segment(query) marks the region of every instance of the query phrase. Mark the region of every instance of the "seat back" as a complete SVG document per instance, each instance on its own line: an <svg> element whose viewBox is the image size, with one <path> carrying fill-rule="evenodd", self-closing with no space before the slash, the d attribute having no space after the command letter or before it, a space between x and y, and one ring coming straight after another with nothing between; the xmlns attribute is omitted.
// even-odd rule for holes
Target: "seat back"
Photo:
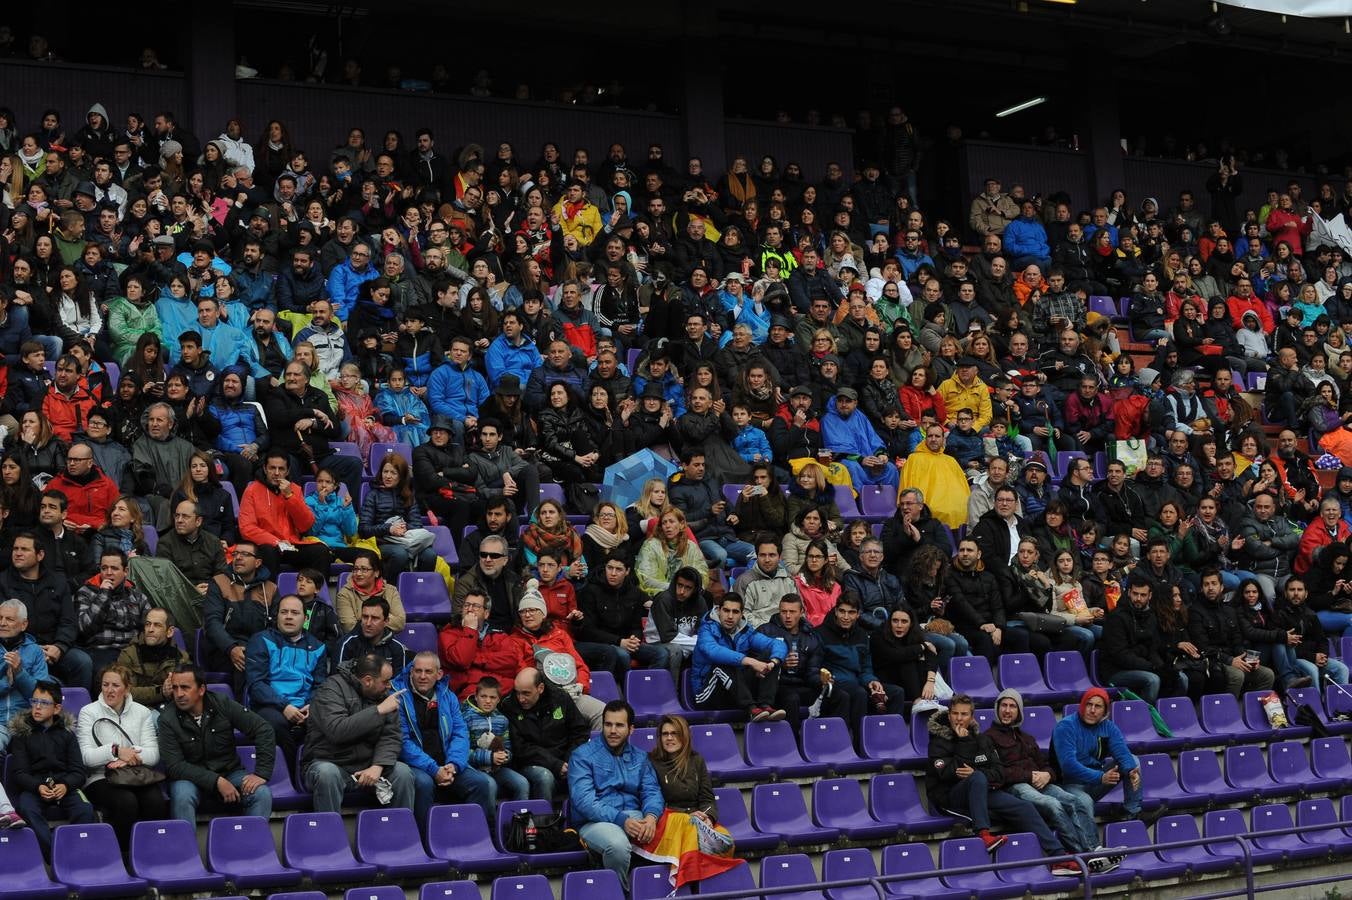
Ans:
<svg viewBox="0 0 1352 900"><path fill-rule="evenodd" d="M1158 735L1155 729L1148 704L1143 701L1119 701L1112 702L1112 720L1129 743L1149 744Z"/></svg>
<svg viewBox="0 0 1352 900"><path fill-rule="evenodd" d="M1190 733L1195 734L1201 731L1201 727L1193 701L1186 697L1160 697L1157 703L1156 707L1162 718L1175 735Z"/></svg>
<svg viewBox="0 0 1352 900"><path fill-rule="evenodd" d="M756 889L756 884L748 864L742 864L699 881L699 893L705 894Z"/></svg>
<svg viewBox="0 0 1352 900"><path fill-rule="evenodd" d="M1030 694L1046 693L1048 689L1036 656L1030 653L1002 654L999 659L999 681L1002 689L1014 689L1026 696Z"/></svg>
<svg viewBox="0 0 1352 900"><path fill-rule="evenodd" d="M1038 747L1050 747L1052 734L1058 720L1051 706L1025 706L1022 730L1037 740Z"/></svg>
<svg viewBox="0 0 1352 900"><path fill-rule="evenodd" d="M908 726L901 715L872 715L863 717L861 727L862 731L861 744L866 756L873 759L895 761L909 756L913 753Z"/></svg>
<svg viewBox="0 0 1352 900"><path fill-rule="evenodd" d="M693 747L705 760L710 769L729 770L745 764L738 746L735 734L730 725L723 723L691 726Z"/></svg>
<svg viewBox="0 0 1352 900"><path fill-rule="evenodd" d="M764 857L761 861L760 870L760 887L765 888L784 886L799 886L817 883L819 879L811 859L806 854L795 853ZM821 900L823 894L819 891L799 891L764 895L766 900Z"/></svg>
<svg viewBox="0 0 1352 900"><path fill-rule="evenodd" d="M870 781L869 794L869 809L874 818L884 822L904 824L927 815L921 802L915 776L907 771L874 775Z"/></svg>
<svg viewBox="0 0 1352 900"><path fill-rule="evenodd" d="M1224 750L1225 762L1225 772L1227 781L1236 787L1258 787L1272 784L1267 772L1267 765L1261 748L1247 744L1228 747Z"/></svg>
<svg viewBox="0 0 1352 900"><path fill-rule="evenodd" d="M1167 753L1157 753L1155 754L1140 754L1138 758L1141 774L1143 796L1148 797L1169 797L1177 794L1177 779L1171 759Z"/></svg>
<svg viewBox="0 0 1352 900"><path fill-rule="evenodd" d="M1203 833L1205 837L1212 837L1228 835L1236 835L1245 833L1248 829L1241 812L1237 810L1209 810L1204 817ZM1229 851L1237 849L1237 845L1229 842L1225 842L1210 847L1213 852L1217 852L1222 855L1229 855Z"/></svg>
<svg viewBox="0 0 1352 900"><path fill-rule="evenodd" d="M481 900L479 888L476 883L466 880L456 880L427 883L422 885L419 894L419 900Z"/></svg>
<svg viewBox="0 0 1352 900"><path fill-rule="evenodd" d="M63 712L69 715L74 719L78 721L80 711L92 701L88 690L81 687L64 687L62 691L63 698L62 707Z"/></svg>
<svg viewBox="0 0 1352 900"><path fill-rule="evenodd" d="M784 782L754 786L752 798L752 819L757 828L763 831L790 831L810 826L809 815L798 784Z"/></svg>
<svg viewBox="0 0 1352 900"><path fill-rule="evenodd" d="M250 816L212 818L208 827L207 850L207 863L212 870L220 872L240 872L261 867L274 868L279 867L277 850L267 820L260 817Z"/></svg>
<svg viewBox="0 0 1352 900"><path fill-rule="evenodd" d="M412 810L399 807L384 807L376 809L362 810L357 817L355 840L357 857L367 862L392 859L402 852L412 853L419 858L423 857L421 837Z"/></svg>
<svg viewBox="0 0 1352 900"><path fill-rule="evenodd" d="M1237 699L1228 693L1204 695L1199 704L1202 725L1208 733L1219 736L1238 737L1250 733L1243 721Z"/></svg>
<svg viewBox="0 0 1352 900"><path fill-rule="evenodd" d="M860 511L853 490L849 485L832 485L836 505L839 509L844 520L863 518L863 514Z"/></svg>
<svg viewBox="0 0 1352 900"><path fill-rule="evenodd" d="M1310 744L1313 772L1322 777L1335 777L1348 778L1352 777L1352 760L1349 756L1348 747L1343 737L1314 739Z"/></svg>
<svg viewBox="0 0 1352 900"><path fill-rule="evenodd" d="M1179 780L1181 787L1187 792L1202 795L1224 790L1224 780L1220 767L1218 755L1215 751L1207 750L1187 751L1180 755Z"/></svg>
<svg viewBox="0 0 1352 900"><path fill-rule="evenodd" d="M134 824L131 837L130 858L133 871L143 877L188 876L205 875L206 871L198 852L194 827L184 820L140 821Z"/></svg>
<svg viewBox="0 0 1352 900"><path fill-rule="evenodd" d="M53 871L56 880L67 885L75 885L92 882L121 882L130 880L124 864L118 841L111 825L102 823L60 825L55 830L51 851Z"/></svg>
<svg viewBox="0 0 1352 900"><path fill-rule="evenodd" d="M665 714L680 714L682 710L670 672L665 669L639 669L629 671L626 675L626 698L635 711L636 717L642 721L653 721Z"/></svg>
<svg viewBox="0 0 1352 900"><path fill-rule="evenodd" d="M850 733L844 720L836 717L821 717L802 722L801 731L803 755L808 761L834 761L857 759Z"/></svg>
<svg viewBox="0 0 1352 900"><path fill-rule="evenodd" d="M857 820L862 816L867 816L867 808L860 783L853 778L835 778L816 781L812 786L812 810L817 821L824 825L836 825L852 820Z"/></svg>
<svg viewBox="0 0 1352 900"><path fill-rule="evenodd" d="M881 485L866 485L861 488L859 497L860 507L865 517L872 519L888 518L896 514L898 503L898 491L895 486Z"/></svg>
<svg viewBox="0 0 1352 900"><path fill-rule="evenodd" d="M32 897L43 895L66 897L67 893L65 889L54 884L49 877L36 836L31 829L10 829L0 832L0 872L4 873L4 891L15 897Z"/></svg>
<svg viewBox="0 0 1352 900"><path fill-rule="evenodd" d="M1054 650L1047 653L1045 658L1046 674L1046 682L1051 689L1057 691L1074 692L1077 696L1092 686L1083 657L1078 651L1060 651Z"/></svg>
<svg viewBox="0 0 1352 900"><path fill-rule="evenodd" d="M719 823L733 831L740 828L747 831L754 830L751 825L746 806L739 789L727 787L715 788L715 794Z"/></svg>
<svg viewBox="0 0 1352 900"><path fill-rule="evenodd" d="M438 649L438 634L435 624L428 622L407 622L403 631L396 636L405 646L411 655L426 651L435 653Z"/></svg>
<svg viewBox="0 0 1352 900"><path fill-rule="evenodd" d="M485 855L497 851L483 809L478 804L462 804L435 804L430 810L427 823L427 847L432 856L444 859L481 851Z"/></svg>
<svg viewBox="0 0 1352 900"><path fill-rule="evenodd" d="M608 869L567 872L562 881L561 900L627 900L625 891L616 873Z"/></svg>
<svg viewBox="0 0 1352 900"><path fill-rule="evenodd" d="M608 703L612 700L621 699L620 691L612 673L607 670L592 670L590 674L590 696L604 703Z"/></svg>
<svg viewBox="0 0 1352 900"><path fill-rule="evenodd" d="M1273 831L1291 828L1295 827L1289 808L1283 803L1276 804L1266 804L1255 807L1251 810L1251 830L1254 832Z"/></svg>
<svg viewBox="0 0 1352 900"><path fill-rule="evenodd" d="M882 874L887 875L896 875L914 873L933 873L935 869L934 861L929 847L926 843L914 842L912 843L892 844L885 847L882 854ZM910 887L919 882L913 881L898 881L890 883L892 890L905 894L911 893Z"/></svg>
<svg viewBox="0 0 1352 900"><path fill-rule="evenodd" d="M632 731L629 742L645 754L653 751L657 746L657 728L653 727L636 728Z"/></svg>
<svg viewBox="0 0 1352 900"><path fill-rule="evenodd" d="M950 684L955 694L965 693L976 699L994 699L999 692L993 677L989 661L983 656L953 657L950 661Z"/></svg>
<svg viewBox="0 0 1352 900"><path fill-rule="evenodd" d="M382 885L378 886L350 888L344 893L344 900L404 900L405 896L404 889L397 885Z"/></svg>
<svg viewBox="0 0 1352 900"><path fill-rule="evenodd" d="M356 861L351 849L341 814L336 812L312 812L308 813L293 813L285 819L283 833L283 853L287 865L300 869L319 868L326 869L341 865L355 865Z"/></svg>
<svg viewBox="0 0 1352 900"><path fill-rule="evenodd" d="M451 603L445 580L437 572L401 572L398 581L398 590L408 618L437 621L449 619L451 614Z"/></svg>
<svg viewBox="0 0 1352 900"><path fill-rule="evenodd" d="M377 478L386 455L393 453L402 456L412 466L412 446L406 443L396 442L373 442L370 447L367 465L367 473L373 478Z"/></svg>
<svg viewBox="0 0 1352 900"><path fill-rule="evenodd" d="M512 876L499 876L494 880L490 894L491 900L555 900L546 876L538 874Z"/></svg>
<svg viewBox="0 0 1352 900"><path fill-rule="evenodd" d="M774 768L785 765L800 764L804 762L789 724L785 721L752 723L747 725L744 734L746 754L748 761L753 765L762 765Z"/></svg>
<svg viewBox="0 0 1352 900"><path fill-rule="evenodd" d="M631 900L660 900L673 895L671 886L670 865L647 865L633 868L630 873L631 889ZM674 891L675 896L683 896L692 894L691 885L687 884Z"/></svg>
<svg viewBox="0 0 1352 900"><path fill-rule="evenodd" d="M1299 785L1313 778L1309 760L1306 755L1304 747L1299 741L1283 741L1270 744L1268 748L1269 762L1272 776L1277 781L1284 784Z"/></svg>

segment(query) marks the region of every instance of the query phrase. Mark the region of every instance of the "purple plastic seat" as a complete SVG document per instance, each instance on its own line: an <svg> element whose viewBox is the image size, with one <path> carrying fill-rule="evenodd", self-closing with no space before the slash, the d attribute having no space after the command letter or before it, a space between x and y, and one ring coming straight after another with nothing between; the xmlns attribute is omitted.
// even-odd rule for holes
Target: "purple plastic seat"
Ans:
<svg viewBox="0 0 1352 900"><path fill-rule="evenodd" d="M377 866L381 875L392 880L407 879L424 879L448 874L449 868L447 861L430 857L424 852L420 834L412 811L406 808L389 807L363 810L358 815L355 840L357 857L363 862Z"/></svg>
<svg viewBox="0 0 1352 900"><path fill-rule="evenodd" d="M911 741L919 765L927 764L929 740L928 722L932 712L925 712L919 715L913 715L910 723Z"/></svg>
<svg viewBox="0 0 1352 900"><path fill-rule="evenodd" d="M838 829L852 840L862 841L895 836L899 829L897 825L879 821L868 810L859 782L852 778L838 778L816 781L812 786L812 805L813 817L819 825Z"/></svg>
<svg viewBox="0 0 1352 900"><path fill-rule="evenodd" d="M941 875L943 882L951 888L961 889L983 898L996 898L1022 896L1025 887L1012 885L1001 880L994 870L981 872L955 875L949 874ZM941 843L939 867L941 871L965 867L990 864L991 859L981 840L976 837L946 840Z"/></svg>
<svg viewBox="0 0 1352 900"><path fill-rule="evenodd" d="M1044 678L1036 656L1030 653L1001 654L998 664L999 683L1004 690L1013 689L1019 692L1025 703L1064 701L1072 699L1069 694L1052 690L1047 684Z"/></svg>
<svg viewBox="0 0 1352 900"><path fill-rule="evenodd" d="M733 836L737 847L743 850L765 850L777 847L783 836L773 829L765 831L752 822L748 815L741 793L737 788L715 788L715 797L717 802L719 823L728 829Z"/></svg>
<svg viewBox="0 0 1352 900"><path fill-rule="evenodd" d="M1233 861L1230 857L1217 856L1209 851L1205 845L1197 844L1185 847L1159 850L1158 855L1167 862L1185 864L1192 875L1223 871L1229 868ZM1155 839L1158 844L1199 839L1201 836L1192 815L1171 815L1160 819L1156 825Z"/></svg>
<svg viewBox="0 0 1352 900"><path fill-rule="evenodd" d="M872 715L863 717L861 728L861 742L864 752L869 758L898 767L914 764L923 759L915 750L911 742L909 727L901 715Z"/></svg>
<svg viewBox="0 0 1352 900"><path fill-rule="evenodd" d="M511 825L512 815L521 812L529 812L537 816L551 816L554 811L549 801L541 800L522 800L518 801L505 801L499 804L496 826L497 847L506 848L506 837ZM586 851L563 851L526 854L520 854L521 860L528 865L540 867L553 866L583 866L587 864L588 857Z"/></svg>
<svg viewBox="0 0 1352 900"><path fill-rule="evenodd" d="M842 518L846 522L867 517L860 510L852 488L847 485L833 485L834 498L837 506L840 510Z"/></svg>
<svg viewBox="0 0 1352 900"><path fill-rule="evenodd" d="M1050 747L1052 734L1057 723L1058 719L1051 706L1034 705L1024 707L1024 720L1021 727L1023 731L1033 737L1037 742L1039 747Z"/></svg>
<svg viewBox="0 0 1352 900"><path fill-rule="evenodd" d="M423 620L437 622L447 621L451 616L451 603L445 580L437 572L401 572L398 581L398 589L407 617L411 620Z"/></svg>
<svg viewBox="0 0 1352 900"><path fill-rule="evenodd" d="M1083 656L1077 651L1062 651L1052 650L1045 655L1045 680L1050 689L1077 699L1087 690L1094 685L1089 676Z"/></svg>
<svg viewBox="0 0 1352 900"><path fill-rule="evenodd" d="M85 898L140 896L150 886L145 879L129 875L123 862L120 847L111 825L101 823L60 825L55 829L52 847L52 866L55 879Z"/></svg>
<svg viewBox="0 0 1352 900"><path fill-rule="evenodd" d="M722 723L691 726L693 747L704 759L711 775L716 780L759 781L769 779L772 775L771 768L764 766L751 766L746 763L738 747L737 739L730 725Z"/></svg>
<svg viewBox="0 0 1352 900"><path fill-rule="evenodd" d="M63 712L78 720L79 711L91 702L90 694L87 689L80 687L64 687L63 692Z"/></svg>
<svg viewBox="0 0 1352 900"><path fill-rule="evenodd" d="M298 809L310 807L312 803L311 793L298 789L293 783L284 754L279 752L275 754L273 774L267 784L273 800L273 808L279 810ZM240 746L238 752L244 769L250 773L254 772L257 761L256 747L250 746Z"/></svg>
<svg viewBox="0 0 1352 900"><path fill-rule="evenodd" d="M953 657L950 661L950 684L955 694L965 693L972 697L978 704L985 702L993 702L999 692L994 680L988 660L983 656Z"/></svg>
<svg viewBox="0 0 1352 900"><path fill-rule="evenodd" d="M1294 725L1294 719L1288 719L1289 723L1286 727L1278 729L1271 726L1260 699L1268 694L1270 690L1245 692L1241 700L1242 711L1245 721L1257 733L1267 732L1266 740L1291 739L1303 739L1311 736L1312 730L1309 726Z"/></svg>
<svg viewBox="0 0 1352 900"><path fill-rule="evenodd" d="M877 771L884 768L879 761L860 757L854 749L852 737L844 720L836 717L825 717L806 720L801 723L801 733L803 756L808 761L827 765L832 772L840 775L870 771Z"/></svg>
<svg viewBox="0 0 1352 900"><path fill-rule="evenodd" d="M269 895L268 900L327 900L327 895L324 891L310 890L302 891L275 893Z"/></svg>
<svg viewBox="0 0 1352 900"><path fill-rule="evenodd" d="M1244 799L1250 795L1247 790L1228 786L1221 771L1217 752L1213 750L1193 750L1181 754L1179 760L1179 782L1184 791L1202 797L1209 797L1213 804L1224 805Z"/></svg>
<svg viewBox="0 0 1352 900"><path fill-rule="evenodd" d="M1117 302L1112 297L1095 295L1088 298L1088 310L1099 314L1112 320L1120 318L1120 313Z"/></svg>
<svg viewBox="0 0 1352 900"><path fill-rule="evenodd" d="M1204 695L1199 704L1203 728L1208 732L1232 743L1265 741L1271 730L1266 728L1262 733L1254 732L1244 721L1237 698L1227 693Z"/></svg>
<svg viewBox="0 0 1352 900"><path fill-rule="evenodd" d="M1007 884L1024 886L1033 893L1060 893L1073 883L1072 879L1052 875L1046 864L1031 862L1045 856L1034 834L1021 832L1007 834L1008 841L997 851L996 860L1003 865L996 873L999 879Z"/></svg>
<svg viewBox="0 0 1352 900"><path fill-rule="evenodd" d="M707 878L699 882L698 886L700 894L748 890L753 890L757 887L749 865L742 864Z"/></svg>
<svg viewBox="0 0 1352 900"><path fill-rule="evenodd" d="M764 857L761 861L760 870L760 887L764 889L782 886L800 886L818 883L820 880L814 868L811 858L805 854L796 853ZM824 900L825 895L820 890L808 890L779 893L767 893L764 900Z"/></svg>
<svg viewBox="0 0 1352 900"><path fill-rule="evenodd" d="M1298 788L1303 796L1312 793L1337 790L1343 783L1342 779L1337 777L1318 777L1312 770L1303 744L1298 741L1281 741L1269 744L1268 751L1270 770L1275 782Z"/></svg>
<svg viewBox="0 0 1352 900"><path fill-rule="evenodd" d="M427 529L434 535L433 550L438 556L446 561L453 571L459 566L458 551L450 528L444 525L426 525Z"/></svg>
<svg viewBox="0 0 1352 900"><path fill-rule="evenodd" d="M1298 833L1285 834L1254 838L1254 845L1264 853L1278 852L1283 860L1290 861L1314 858L1327 855L1331 849L1330 844ZM1275 831L1294 827L1289 808L1284 804L1268 804L1253 808L1251 812L1251 832Z"/></svg>
<svg viewBox="0 0 1352 900"><path fill-rule="evenodd" d="M876 877L878 873L872 854L868 849L854 848L827 851L823 857L822 881L834 881ZM870 884L826 889L826 896L831 900L877 900L877 892Z"/></svg>
<svg viewBox="0 0 1352 900"><path fill-rule="evenodd" d="M607 670L593 670L590 674L590 685L589 694L596 699L604 703L621 698L620 691L612 673Z"/></svg>
<svg viewBox="0 0 1352 900"><path fill-rule="evenodd" d="M438 633L435 625L429 622L407 622L404 630L397 635L398 639L402 642L411 654L426 651L434 653L438 651Z"/></svg>
<svg viewBox="0 0 1352 900"><path fill-rule="evenodd" d="M162 893L187 893L224 890L226 880L224 875L207 871L198 852L194 825L182 820L136 822L132 829L130 855L133 873L145 880Z"/></svg>
<svg viewBox="0 0 1352 900"><path fill-rule="evenodd" d="M898 494L896 486L876 485L865 485L860 490L859 503L863 516L871 520L885 520L895 515L898 507Z"/></svg>
<svg viewBox="0 0 1352 900"><path fill-rule="evenodd" d="M1126 853L1119 868L1133 872L1146 880L1160 880L1176 878L1185 875L1187 871L1186 863L1166 862L1159 857L1156 852L1148 849ZM1148 847L1153 844L1146 827L1141 821L1133 819L1121 822L1110 822L1104 826L1104 846L1111 848Z"/></svg>
<svg viewBox="0 0 1352 900"><path fill-rule="evenodd" d="M423 884L419 893L419 900L481 900L478 885L472 881L464 880L455 880Z"/></svg>
<svg viewBox="0 0 1352 900"><path fill-rule="evenodd" d="M427 824L427 846L431 856L447 861L461 872L485 872L506 870L516 867L520 861L520 855L499 850L492 837L482 808L476 804L435 804L430 811Z"/></svg>
<svg viewBox="0 0 1352 900"><path fill-rule="evenodd" d="M1157 710L1175 738L1183 741L1187 748L1216 745L1224 742L1217 739L1203 728L1198 718L1196 707L1189 697L1160 697L1156 705Z"/></svg>
<svg viewBox="0 0 1352 900"><path fill-rule="evenodd" d="M404 900L405 896L404 888L397 885L379 885L381 886L350 888L344 893L344 900Z"/></svg>
<svg viewBox="0 0 1352 900"><path fill-rule="evenodd" d="M1342 685L1332 684L1327 686L1325 693L1325 709L1330 721L1330 730L1352 730L1352 721L1340 721L1336 718L1340 715L1352 716L1352 688ZM1352 657L1345 657L1344 662L1352 664Z"/></svg>
<svg viewBox="0 0 1352 900"><path fill-rule="evenodd" d="M691 713L681 707L670 672L665 669L633 669L626 674L625 697L634 709L637 722L654 724L665 714L682 715L693 721L704 721L704 717L697 712Z"/></svg>
<svg viewBox="0 0 1352 900"><path fill-rule="evenodd" d="M1342 737L1335 738L1322 738L1313 740L1310 745L1312 760L1312 768L1315 775L1325 779L1336 778L1341 780L1344 787L1352 786L1352 761L1349 757L1347 744Z"/></svg>
<svg viewBox="0 0 1352 900"><path fill-rule="evenodd" d="M361 461L363 465L363 472L365 472L365 461L357 444L353 442L335 441L330 441L329 445L334 452L342 456L349 456L357 459Z"/></svg>
<svg viewBox="0 0 1352 900"><path fill-rule="evenodd" d="M1087 453L1083 451L1070 450L1072 451L1057 451L1052 467L1056 470L1054 473L1058 480L1064 478L1068 473L1073 462L1084 459L1085 461L1089 458Z"/></svg>
<svg viewBox="0 0 1352 900"><path fill-rule="evenodd" d="M635 728L631 733L629 742L643 753L651 753L657 746L657 728Z"/></svg>
<svg viewBox="0 0 1352 900"><path fill-rule="evenodd" d="M1285 701L1289 721L1295 722L1299 706L1308 705L1331 735L1344 735L1352 732L1352 719L1330 719L1331 713L1327 710L1322 696L1317 688L1311 687L1299 689L1288 689ZM1341 686L1331 684L1328 688L1330 695Z"/></svg>
<svg viewBox="0 0 1352 900"><path fill-rule="evenodd" d="M746 756L751 765L769 767L778 778L824 775L829 767L825 763L805 761L801 755L791 728L786 721L752 723L747 725L744 734Z"/></svg>
<svg viewBox="0 0 1352 900"><path fill-rule="evenodd" d="M561 484L553 482L542 482L539 487L538 499L537 503L547 499L551 499L566 507L566 501L563 487Z"/></svg>
<svg viewBox="0 0 1352 900"><path fill-rule="evenodd" d="M373 478L377 478L386 454L396 453L404 458L411 468L412 462L412 446L406 443L396 442L373 442L370 447L367 466L367 474Z"/></svg>
<svg viewBox="0 0 1352 900"><path fill-rule="evenodd" d="M631 889L631 900L660 900L673 895L670 865L646 865L633 868L630 873ZM674 896L693 896L692 884L687 884L674 891Z"/></svg>
<svg viewBox="0 0 1352 900"><path fill-rule="evenodd" d="M214 818L209 823L206 858L209 869L225 875L234 889L247 891L255 888L282 887L299 884L303 876L300 871L280 863L268 821L260 817L241 816Z"/></svg>
<svg viewBox="0 0 1352 900"><path fill-rule="evenodd" d="M869 798L869 811L875 819L898 829L905 835L928 834L947 830L957 823L957 818L946 815L931 815L921 802L915 776L910 773L889 773L874 776L870 781Z"/></svg>
<svg viewBox="0 0 1352 900"><path fill-rule="evenodd" d="M315 884L346 882L372 879L377 873L377 865L357 862L349 843L341 814L334 812L317 813L293 813L285 819L283 837L283 854L286 864L300 870Z"/></svg>
<svg viewBox="0 0 1352 900"><path fill-rule="evenodd" d="M1138 755L1141 771L1143 803L1150 805L1164 804L1168 807L1187 807L1205 804L1205 798L1190 794L1180 787L1171 759L1167 753L1153 753Z"/></svg>
<svg viewBox="0 0 1352 900"><path fill-rule="evenodd" d="M758 830L782 834L788 844L821 844L833 842L840 834L839 829L814 825L811 821L798 784L790 783L759 784L753 789L751 818Z"/></svg>
<svg viewBox="0 0 1352 900"><path fill-rule="evenodd" d="M52 881L48 875L36 837L31 829L11 829L0 832L0 872L4 872L4 878L0 882L0 900L65 900L69 893L67 888Z"/></svg>
<svg viewBox="0 0 1352 900"><path fill-rule="evenodd" d="M1225 748L1225 771L1227 783L1236 788L1246 791L1250 796L1267 798L1293 793L1289 788L1274 781L1268 772L1266 758L1261 748L1253 745L1239 745Z"/></svg>
<svg viewBox="0 0 1352 900"><path fill-rule="evenodd" d="M1229 836L1243 834L1249 830L1240 810L1226 809L1209 811L1205 814L1203 829L1204 836L1210 838L1222 838ZM1215 856L1228 858L1233 865L1243 866L1245 857L1244 850L1238 842L1229 840L1218 840L1206 845L1208 850ZM1272 865L1282 862L1283 854L1280 850L1261 850L1255 845L1251 847L1251 859L1255 865Z"/></svg>
<svg viewBox="0 0 1352 900"><path fill-rule="evenodd" d="M546 876L538 874L512 876L498 876L493 883L490 895L491 900L555 900Z"/></svg>
<svg viewBox="0 0 1352 900"><path fill-rule="evenodd" d="M1157 752L1166 752L1181 749L1185 744L1184 740L1176 738L1167 738L1159 735L1154 726L1149 705L1143 701L1113 700L1111 717L1113 722L1121 731L1133 751L1147 750Z"/></svg>
<svg viewBox="0 0 1352 900"><path fill-rule="evenodd" d="M1297 803L1297 824L1302 827L1325 826L1314 830L1300 832L1302 839L1314 844L1324 843L1333 852L1340 855L1352 853L1352 837L1346 830L1335 825L1340 819L1333 800L1326 798L1312 800L1303 800Z"/></svg>
<svg viewBox="0 0 1352 900"><path fill-rule="evenodd" d="M916 873L930 873L922 877L888 882L884 885L890 897L907 898L932 898L936 900L965 900L970 895L965 891L951 888L943 884L935 873L934 863L929 847L922 843L887 845L882 852L882 875L886 876Z"/></svg>
<svg viewBox="0 0 1352 900"><path fill-rule="evenodd" d="M608 869L577 871L566 873L562 883L561 900L628 900L625 890L616 873Z"/></svg>

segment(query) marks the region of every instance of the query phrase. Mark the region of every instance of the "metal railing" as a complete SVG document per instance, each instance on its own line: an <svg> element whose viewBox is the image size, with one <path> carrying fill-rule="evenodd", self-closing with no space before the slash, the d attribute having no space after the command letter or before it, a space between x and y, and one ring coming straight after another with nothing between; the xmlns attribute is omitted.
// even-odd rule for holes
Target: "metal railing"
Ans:
<svg viewBox="0 0 1352 900"><path fill-rule="evenodd" d="M1067 892L1075 882L1081 886L1086 900L1094 895L1094 873L1089 871L1088 860L1109 855L1103 851L1092 851L1002 862L996 861L980 865L935 869L793 885L789 884L699 894L700 900L729 900L822 891L828 889L869 886L877 892L879 900L890 900L886 885L936 877L975 874L1009 868L1044 867L1074 859L1082 869L1076 881L1065 879ZM1107 848L1111 855L1127 855L1233 842L1239 845L1244 871L1245 887L1192 895L1190 900L1213 900L1241 896L1252 899L1259 893L1343 881L1350 877L1344 872L1319 877L1261 885L1255 883L1253 839L1273 837L1304 832L1346 829L1352 828L1352 820L1214 836L1126 847Z"/></svg>

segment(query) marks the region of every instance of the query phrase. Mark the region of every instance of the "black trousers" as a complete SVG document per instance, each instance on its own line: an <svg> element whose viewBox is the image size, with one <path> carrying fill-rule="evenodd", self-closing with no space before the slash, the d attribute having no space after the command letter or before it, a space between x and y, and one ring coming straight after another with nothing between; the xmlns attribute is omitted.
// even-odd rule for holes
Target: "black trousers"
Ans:
<svg viewBox="0 0 1352 900"><path fill-rule="evenodd" d="M696 706L708 709L748 709L761 706L773 706L777 695L780 672L777 666L765 677L759 677L749 666L725 666L719 665L710 670L705 686L696 696Z"/></svg>
<svg viewBox="0 0 1352 900"><path fill-rule="evenodd" d="M278 545L257 545L257 551L260 558L274 578L282 571L297 571L303 568L313 568L327 576L329 569L334 557L333 551L322 542L295 544L295 549L290 551L282 551Z"/></svg>
<svg viewBox="0 0 1352 900"><path fill-rule="evenodd" d="M138 821L162 820L168 818L169 808L160 783L139 787L114 786L105 778L86 785L83 790L88 799L114 829L121 847L129 848L133 825Z"/></svg>

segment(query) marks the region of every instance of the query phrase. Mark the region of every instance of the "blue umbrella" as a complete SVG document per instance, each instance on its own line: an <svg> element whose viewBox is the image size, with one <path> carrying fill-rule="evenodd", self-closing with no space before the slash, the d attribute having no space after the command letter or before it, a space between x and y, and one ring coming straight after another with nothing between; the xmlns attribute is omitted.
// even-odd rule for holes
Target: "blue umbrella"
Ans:
<svg viewBox="0 0 1352 900"><path fill-rule="evenodd" d="M649 449L644 449L606 468L603 478L603 484L608 490L608 499L623 509L638 499L645 482L655 477L667 481L677 470L677 466Z"/></svg>

